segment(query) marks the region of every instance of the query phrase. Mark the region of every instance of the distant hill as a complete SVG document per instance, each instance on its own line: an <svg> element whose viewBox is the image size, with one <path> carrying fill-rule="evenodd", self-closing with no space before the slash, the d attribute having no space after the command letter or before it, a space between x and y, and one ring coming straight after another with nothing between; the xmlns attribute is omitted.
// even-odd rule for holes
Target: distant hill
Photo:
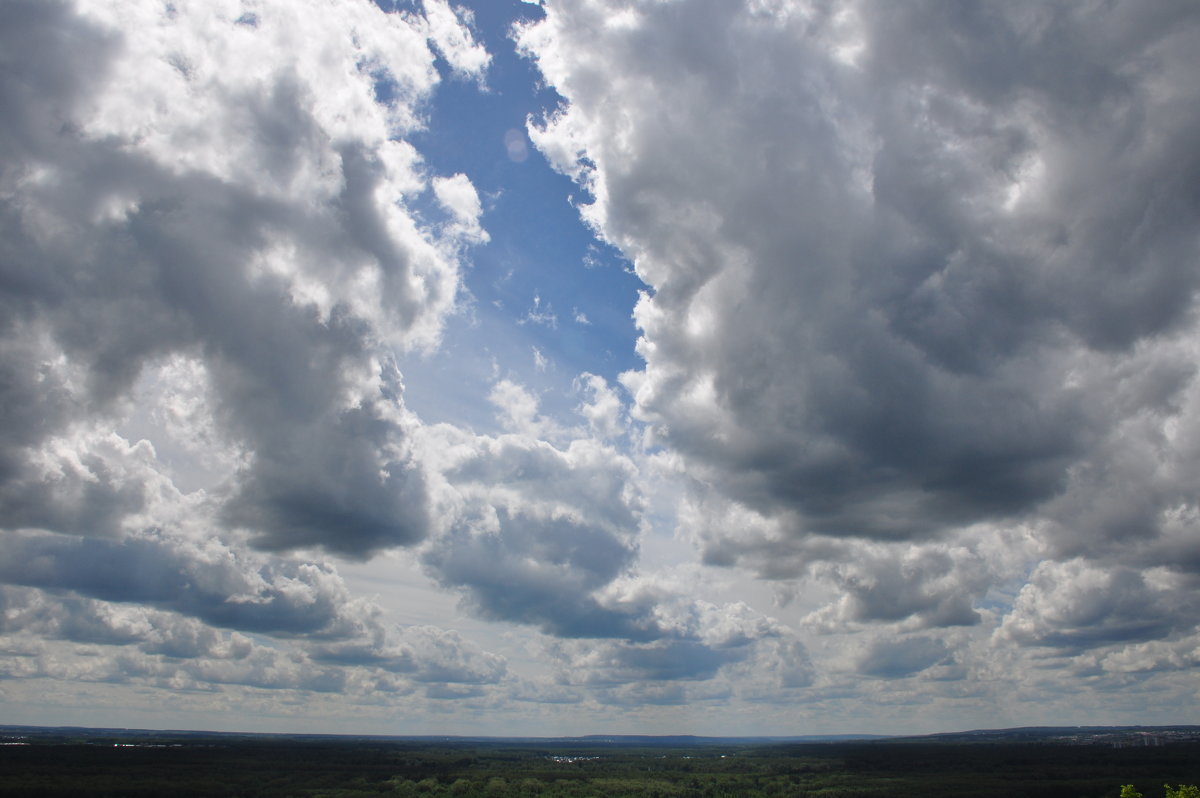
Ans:
<svg viewBox="0 0 1200 798"><path fill-rule="evenodd" d="M1200 725L1154 726L1071 726L986 729L909 736L862 734L767 736L629 735L596 734L572 737L519 737L420 735L289 734L283 733L221 732L197 730L161 730L64 726L54 727L19 725L0 725L0 742L36 741L41 742L133 739L142 741L237 740L288 741L354 741L497 745L509 744L553 746L672 747L866 742L903 743L1036 743L1081 745L1099 744L1117 747L1161 745L1177 741L1200 741Z"/></svg>
<svg viewBox="0 0 1200 798"><path fill-rule="evenodd" d="M691 746L866 741L888 738L883 735L860 734L777 736L731 736L727 737L684 735L621 735L601 734L570 737L513 737L434 735L376 735L228 732L168 729L164 730L63 726L52 727L0 724L0 738L25 738L43 740L74 738L120 739L124 738L185 740L190 739L251 739L293 741L387 741L428 743L521 744L656 747L686 747Z"/></svg>
<svg viewBox="0 0 1200 798"><path fill-rule="evenodd" d="M1073 726L1021 727L1005 729L987 729L890 738L894 742L914 741L956 743L1036 743L1130 745L1160 745L1175 741L1200 741L1200 725L1174 725L1169 726Z"/></svg>

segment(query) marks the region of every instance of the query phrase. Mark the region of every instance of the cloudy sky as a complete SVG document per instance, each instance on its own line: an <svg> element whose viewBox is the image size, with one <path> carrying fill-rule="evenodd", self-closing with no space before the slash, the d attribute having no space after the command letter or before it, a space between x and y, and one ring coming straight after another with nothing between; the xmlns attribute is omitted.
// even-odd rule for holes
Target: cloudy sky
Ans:
<svg viewBox="0 0 1200 798"><path fill-rule="evenodd" d="M4 722L277 731L553 735L607 732L725 734L901 733L1020 725L1196 722L1200 684L1200 10L1192 0L1076 3L733 0L0 0L0 714Z"/></svg>

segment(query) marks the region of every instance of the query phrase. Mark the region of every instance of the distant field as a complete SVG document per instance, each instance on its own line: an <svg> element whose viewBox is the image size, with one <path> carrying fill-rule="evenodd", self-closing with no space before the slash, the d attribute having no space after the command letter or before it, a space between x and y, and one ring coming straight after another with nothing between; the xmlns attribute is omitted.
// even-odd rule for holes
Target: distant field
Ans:
<svg viewBox="0 0 1200 798"><path fill-rule="evenodd" d="M1162 783L1200 783L1200 741L1149 737L1143 745L1114 748L1111 743L1028 742L1029 735L999 736L980 743L923 739L788 744L726 741L656 742L649 738L610 741L568 740L513 741L487 740L446 741L369 738L320 738L57 730L30 734L6 733L0 751L0 796L321 796L423 795L490 796L793 796L901 798L908 796L1116 798L1121 784L1133 783L1149 798L1162 796Z"/></svg>

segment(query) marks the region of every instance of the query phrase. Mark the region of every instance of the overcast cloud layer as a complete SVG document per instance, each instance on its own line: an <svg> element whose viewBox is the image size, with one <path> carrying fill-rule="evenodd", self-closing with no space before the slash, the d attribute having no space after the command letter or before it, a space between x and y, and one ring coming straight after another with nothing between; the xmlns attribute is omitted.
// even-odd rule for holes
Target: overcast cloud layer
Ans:
<svg viewBox="0 0 1200 798"><path fill-rule="evenodd" d="M485 47L469 7L365 2L6 0L0 2L0 613L0 699L27 721L36 706L134 707L141 725L506 733L899 731L1051 721L1152 723L1190 720L1200 653L1200 396L1196 302L1200 265L1200 14L1192 3L805 3L782 0L550 0ZM537 389L555 369L535 344L532 363L493 362L488 396L446 396L496 424L427 423L406 406L405 361L449 359L447 329L471 338L471 256L494 238L477 175L434 170L417 147L446 83L488 97L493 51L516 47L561 102L525 132L550 165L575 181L581 218L630 261L646 288L633 313L643 365L614 381L589 373L555 376L574 411L548 412ZM513 342L559 334L537 298L511 322ZM413 599L406 605L350 576L366 562Z"/></svg>

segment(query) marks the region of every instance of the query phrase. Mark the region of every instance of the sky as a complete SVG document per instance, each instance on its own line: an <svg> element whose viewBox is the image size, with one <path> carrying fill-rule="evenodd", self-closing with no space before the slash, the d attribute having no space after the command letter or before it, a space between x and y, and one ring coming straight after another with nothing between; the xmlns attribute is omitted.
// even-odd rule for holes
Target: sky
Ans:
<svg viewBox="0 0 1200 798"><path fill-rule="evenodd" d="M1194 723L1200 699L1200 81L1200 7L1190 0L942 2L753 0L0 0L0 722L287 732L556 736L595 733L736 735L897 734L1028 725Z"/></svg>

